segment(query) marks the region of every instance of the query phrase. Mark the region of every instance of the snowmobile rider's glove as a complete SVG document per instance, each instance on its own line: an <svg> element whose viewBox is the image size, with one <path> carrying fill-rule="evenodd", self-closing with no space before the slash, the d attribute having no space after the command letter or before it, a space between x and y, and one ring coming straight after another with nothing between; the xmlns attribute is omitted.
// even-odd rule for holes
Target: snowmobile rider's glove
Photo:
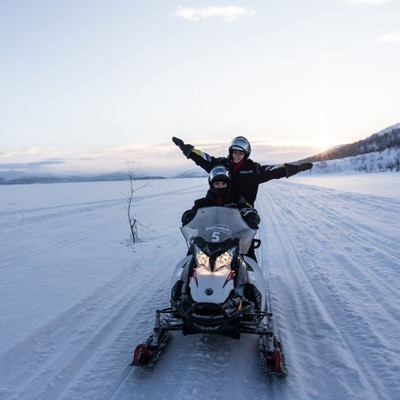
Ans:
<svg viewBox="0 0 400 400"><path fill-rule="evenodd" d="M172 137L172 140L176 146L178 146L186 157L189 158L189 156L194 146L190 145L191 144L186 144L180 139L176 137Z"/></svg>
<svg viewBox="0 0 400 400"><path fill-rule="evenodd" d="M308 170L312 168L314 164L310 163L303 163L298 165L292 164L284 164L286 171L286 176L289 177L294 175L300 172Z"/></svg>
<svg viewBox="0 0 400 400"><path fill-rule="evenodd" d="M183 226L187 224L191 221L192 221L195 216L197 211L192 209L191 209L184 212L181 218L182 226Z"/></svg>
<svg viewBox="0 0 400 400"><path fill-rule="evenodd" d="M253 229L258 229L258 225L260 222L260 218L257 211L253 208L242 208L240 211L243 218L249 227Z"/></svg>

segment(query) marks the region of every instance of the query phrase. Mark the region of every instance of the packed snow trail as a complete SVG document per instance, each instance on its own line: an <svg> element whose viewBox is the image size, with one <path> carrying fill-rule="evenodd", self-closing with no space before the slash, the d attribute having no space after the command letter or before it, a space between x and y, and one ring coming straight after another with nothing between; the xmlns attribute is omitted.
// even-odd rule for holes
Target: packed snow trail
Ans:
<svg viewBox="0 0 400 400"><path fill-rule="evenodd" d="M261 213L267 216L263 228L268 246L267 253L270 289L273 294L274 311L278 316L288 364L297 372L286 388L297 387L305 383L317 393L324 393L324 398L393 399L398 390L390 390L399 372L399 353L395 344L400 320L399 295L399 279L400 251L398 246L399 226L398 202L388 199L354 194L293 184L287 185L275 184L272 191L263 188L258 207Z"/></svg>
<svg viewBox="0 0 400 400"><path fill-rule="evenodd" d="M399 200L351 193L293 183L287 180L274 181L261 186L256 206L262 218L259 235L263 243L257 255L267 277L275 320L283 343L288 371L287 379L270 379L260 372L256 337L244 334L240 341L213 335L184 336L176 331L165 353L153 370L131 369L125 372L135 346L149 334L153 326L155 309L167 306L172 269L187 251L179 229L181 212L192 206L194 199L204 195L207 183L202 179L180 180L152 181L137 193L135 212L143 228L140 232L141 242L130 246L125 194L128 190L128 183L41 185L1 187L0 237L1 319L0 345L0 399L70 400L75 399L191 399L195 396L207 399L249 398L260 399L343 399L394 400L400 391L400 358L398 344L400 322L400 253L398 242L400 235Z"/></svg>

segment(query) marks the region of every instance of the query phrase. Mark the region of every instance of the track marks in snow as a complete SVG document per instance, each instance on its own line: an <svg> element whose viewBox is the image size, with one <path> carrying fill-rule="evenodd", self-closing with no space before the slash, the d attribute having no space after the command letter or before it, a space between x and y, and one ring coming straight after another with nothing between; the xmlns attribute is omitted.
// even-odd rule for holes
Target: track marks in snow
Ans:
<svg viewBox="0 0 400 400"><path fill-rule="evenodd" d="M11 228L3 225L0 233L4 249L10 248L14 250L7 252L3 252L0 269L7 268L16 264L30 266L33 260L64 248L71 248L85 240L95 240L98 236L111 230L120 223L119 219L108 218L108 214L112 211L120 209L123 215L123 205L120 199L115 201L97 202L89 204L46 208L42 209L23 212L24 216L22 220ZM82 223L76 225L76 219L88 222L82 230ZM102 215L98 219L96 215Z"/></svg>
<svg viewBox="0 0 400 400"><path fill-rule="evenodd" d="M185 337L179 332L173 332L170 345L153 370L131 369L115 397L119 399L171 398L176 394L183 400L201 396L208 399L231 398L277 399L310 398L391 400L400 392L398 350L399 306L393 299L398 299L400 255L398 245L400 218L394 211L400 204L394 200L353 194L291 183L285 180L271 182L261 187L257 207L262 217L259 235L263 243L258 255L268 279L275 322L282 338L289 374L284 381L270 380L259 370L256 338L244 334L240 342L228 338L198 335ZM36 274L67 273L71 264L78 260L77 274L86 261L95 262L82 272L86 278L92 273L105 274L92 285L87 285L88 291L70 297L75 300L70 304L60 300L63 308L51 307L51 315L35 329L21 335L0 353L1 372L0 395L9 400L23 399L92 400L108 399L131 359L133 348L149 335L153 327L155 310L167 306L172 270L187 250L179 230L181 213L193 204L193 199L204 194L206 183L183 183L177 191L166 184L161 192L148 190L135 203L137 214L149 226L142 234L143 241L130 248L126 245L129 236L123 199L90 202L1 214L1 238L7 247L1 250L2 277L14 276L21 281L30 271L22 262L32 260ZM98 256L86 258L88 254L102 248ZM36 231L40 239L36 242L30 238ZM53 263L64 258L62 266Z"/></svg>
<svg viewBox="0 0 400 400"><path fill-rule="evenodd" d="M11 399L19 399L61 398L69 388L72 393L66 397L71 398L74 384L85 378L85 368L95 362L100 366L106 364L112 352L121 351L120 335L123 331L127 348L119 353L129 357L135 344L149 334L153 324L155 304L162 304L159 286L143 288L143 281L134 278L138 273L146 282L160 282L160 276L164 275L167 282L163 281L167 286L170 277L167 268L150 268L144 263L139 262L132 268L128 268L79 303L74 305L38 329L23 340L0 354L0 359L6 360L7 371L2 371L2 389L7 388ZM128 358L121 360L120 366L128 365ZM105 388L109 377L105 376ZM92 398L97 398L98 393ZM145 290L147 295L143 296Z"/></svg>
<svg viewBox="0 0 400 400"><path fill-rule="evenodd" d="M376 367L384 370L389 384L396 372L390 368L396 361L394 330L382 333L380 327L389 323L395 327L400 317L398 307L385 300L384 292L392 300L398 290L397 269L399 262L395 241L399 234L400 221L390 220L388 233L386 212L393 204L393 200L377 198L373 205L358 200L364 196L311 188L303 185L274 183L263 189L257 206L262 216L267 244L268 273L272 295L282 323L285 342L289 342L289 368L302 369L311 381L319 369L326 369L327 387L334 385L336 397L339 390L361 399L365 390L376 393L376 398L384 398L379 394L385 392L385 381L374 379ZM321 350L321 365L307 365L308 354L315 354L315 347Z"/></svg>
<svg viewBox="0 0 400 400"><path fill-rule="evenodd" d="M41 327L23 342L16 345L7 351L8 354L2 354L3 359L12 359L12 353L23 355L24 359L13 359L14 363L7 363L10 374L9 379L4 385L14 388L15 392L13 398L25 398L40 399L44 394L57 398L68 385L80 372L89 361L92 355L96 353L107 340L132 306L134 302L133 297L127 288L121 288L121 283L127 280L121 273L113 282L102 288L79 304L73 306L45 325Z"/></svg>
<svg viewBox="0 0 400 400"><path fill-rule="evenodd" d="M163 237L163 243L171 242L167 248L155 245L156 239L136 244L131 253L131 259L127 259L122 271L77 303L70 306L28 335L0 353L0 364L8 367L2 369L0 388L0 394L6 394L8 399L63 399L82 398L81 385L86 387L85 399L92 398L98 400L99 393L98 380L103 375L103 388L112 387L121 369L128 365L134 346L143 340L152 330L154 321L155 308L167 306L172 268L181 256L180 246L175 246L174 240ZM114 216L119 215L120 202L107 203L113 208L106 210L96 205L75 213L58 211L47 218L33 218L23 228L20 224L15 231L17 236L25 233L26 226L40 230L40 242L32 246L26 254L16 251L10 253L9 267L37 257L47 258L51 252L57 258L66 251L74 252L81 243L98 241L106 246L110 232L115 232L121 221ZM63 226L72 226L78 214L80 219L76 229L64 229ZM49 232L54 226L54 231L43 241L44 232ZM3 269L7 266L3 257L2 264ZM126 237L129 231L126 221ZM164 230L163 235L168 235L168 230ZM14 249L19 245L14 242ZM94 372L97 379L92 379ZM89 258L89 262L97 262Z"/></svg>

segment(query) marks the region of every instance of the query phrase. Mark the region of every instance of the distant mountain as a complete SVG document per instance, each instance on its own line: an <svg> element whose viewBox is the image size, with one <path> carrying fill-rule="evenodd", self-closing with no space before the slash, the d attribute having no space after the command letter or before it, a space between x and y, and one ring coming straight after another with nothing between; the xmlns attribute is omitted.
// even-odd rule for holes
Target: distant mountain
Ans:
<svg viewBox="0 0 400 400"><path fill-rule="evenodd" d="M376 152L383 152L392 149L400 149L400 124L396 124L370 136L365 139L356 142L335 147L326 151L302 160L300 162L314 162L336 160Z"/></svg>
<svg viewBox="0 0 400 400"><path fill-rule="evenodd" d="M92 175L77 175L65 176L50 174L42 174L32 175L17 171L0 171L0 185L22 184L45 183L62 183L85 182L117 181L122 181L129 180L130 178L129 174L119 172L106 174ZM164 179L164 177L158 176L135 176L134 180Z"/></svg>
<svg viewBox="0 0 400 400"><path fill-rule="evenodd" d="M206 171L200 168L196 168L184 172L180 174L175 176L175 178L192 178L203 177L207 177L208 175Z"/></svg>

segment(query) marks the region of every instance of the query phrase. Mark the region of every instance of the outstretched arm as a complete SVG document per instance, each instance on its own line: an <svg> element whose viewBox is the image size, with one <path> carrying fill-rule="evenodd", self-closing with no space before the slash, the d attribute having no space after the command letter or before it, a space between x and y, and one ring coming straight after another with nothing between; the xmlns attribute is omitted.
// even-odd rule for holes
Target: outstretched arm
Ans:
<svg viewBox="0 0 400 400"><path fill-rule="evenodd" d="M179 147L185 156L195 162L199 166L208 172L210 172L213 167L218 163L218 159L203 152L201 150L195 149L193 145L183 143L183 140L176 137L172 137L172 142Z"/></svg>
<svg viewBox="0 0 400 400"><path fill-rule="evenodd" d="M287 178L294 175L298 173L312 168L313 164L309 163L305 163L297 165L298 164L288 164L288 163L281 165L262 165L255 163L256 165L255 170L258 178L258 182L261 183L266 182L273 179L278 179L286 177Z"/></svg>
<svg viewBox="0 0 400 400"><path fill-rule="evenodd" d="M189 156L191 152L194 148L195 147L189 144L186 144L180 139L176 137L172 137L172 140L176 146L178 146L186 157L189 158Z"/></svg>
<svg viewBox="0 0 400 400"><path fill-rule="evenodd" d="M312 168L314 164L310 163L302 163L302 164L295 165L297 164L284 164L285 166L287 178L288 177L292 176L300 172L308 170Z"/></svg>

